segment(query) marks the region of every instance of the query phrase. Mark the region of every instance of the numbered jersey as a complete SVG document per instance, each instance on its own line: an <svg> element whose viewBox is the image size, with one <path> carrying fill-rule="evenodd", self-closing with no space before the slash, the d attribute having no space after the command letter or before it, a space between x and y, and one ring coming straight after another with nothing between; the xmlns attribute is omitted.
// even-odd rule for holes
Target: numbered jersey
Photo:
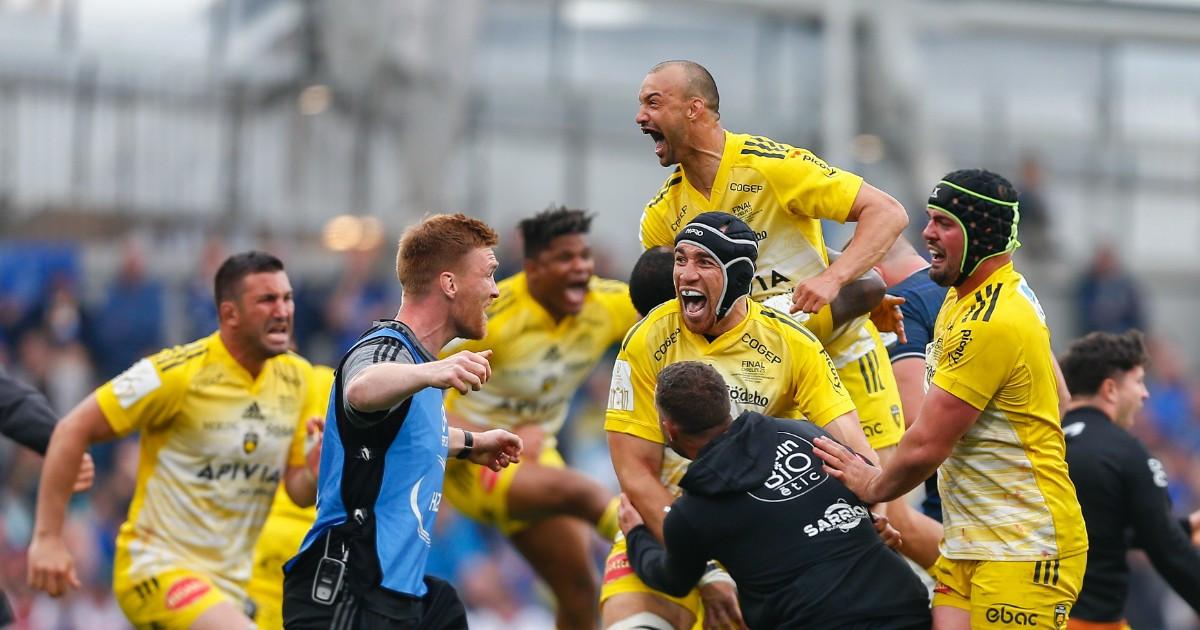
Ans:
<svg viewBox="0 0 1200 630"><path fill-rule="evenodd" d="M934 326L935 337L926 353L926 380L982 412L938 470L946 534L940 551L950 559L1034 561L1070 556L1087 550L1087 538L1081 511L1065 460L1065 444L1059 420L1056 372L1044 315L1034 293L1010 262L993 273L977 290L962 296L951 287Z"/></svg>
<svg viewBox="0 0 1200 630"><path fill-rule="evenodd" d="M250 576L253 548L287 465L304 465L304 420L323 414L324 398L312 386L312 366L292 352L267 360L256 379L231 357L217 333L191 344L168 349L141 361L97 390L95 397L108 423L119 436L141 430L137 484L127 517L117 537L117 567L134 580L178 568L203 572L226 594L239 599Z"/></svg>
<svg viewBox="0 0 1200 630"><path fill-rule="evenodd" d="M500 297L489 307L487 333L482 340L461 340L449 345L443 356L465 349L476 351L491 349L492 376L484 388L465 396L452 389L447 393L446 406L448 411L480 426L509 428L530 424L540 425L548 438L558 433L566 417L571 398L606 351L619 342L638 319L625 283L593 277L581 312L556 321L530 294L524 273L519 273L499 283Z"/></svg>
<svg viewBox="0 0 1200 630"><path fill-rule="evenodd" d="M829 358L812 333L795 323L789 316L749 300L747 316L738 326L710 341L705 336L692 333L684 326L678 300L673 299L653 310L629 332L615 361L605 425L607 431L629 434L654 443L665 444L653 400L658 371L670 363L690 360L703 362L717 369L728 385L732 416L750 410L779 418L805 419L821 427L855 408ZM661 479L665 486L676 494L688 461L666 448Z"/></svg>
<svg viewBox="0 0 1200 630"><path fill-rule="evenodd" d="M760 249L750 296L758 301L790 292L796 284L819 274L829 265L820 219L845 222L864 180L858 175L830 166L810 152L765 138L726 131L724 152L708 199L691 185L682 166L677 167L645 209L641 221L640 236L643 247L673 246L676 233L699 214L711 211L729 212L748 224L757 234ZM804 323L820 339L839 368L849 364L873 349L873 342L860 317L834 330L828 308Z"/></svg>

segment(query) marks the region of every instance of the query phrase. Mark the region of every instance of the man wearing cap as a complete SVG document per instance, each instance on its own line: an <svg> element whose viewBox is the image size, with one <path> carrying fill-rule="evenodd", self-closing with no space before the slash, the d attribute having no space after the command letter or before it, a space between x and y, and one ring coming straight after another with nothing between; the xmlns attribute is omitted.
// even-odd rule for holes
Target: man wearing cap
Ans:
<svg viewBox="0 0 1200 630"><path fill-rule="evenodd" d="M881 469L863 465L843 447L821 437L814 441L829 470L867 504L897 498L920 483L938 467L945 531L940 547L942 555L931 571L937 582L932 606L935 629L1027 626L1063 628L1082 584L1088 543L1082 515L1065 459L1065 445L1060 423L1056 365L1042 308L1026 281L1014 268L1010 257L1016 248L1019 217L1016 191L1006 179L989 171L975 169L951 172L935 185L927 206L929 221L923 232L931 257L930 279L950 288L934 326L935 337L926 357L927 392L919 416L906 433L891 460Z"/></svg>
<svg viewBox="0 0 1200 630"><path fill-rule="evenodd" d="M869 458L876 459L861 429L855 409L830 360L813 334L785 315L748 299L758 252L756 235L746 224L729 213L703 213L684 226L675 240L673 275L676 297L652 310L627 335L615 362L605 423L613 464L622 489L645 519L647 528L661 539L664 510L679 494L678 484L689 462L667 448L653 400L657 373L668 364L685 360L699 361L716 368L728 385L730 405L738 412L752 411L780 418L806 419ZM618 540L608 558L601 595L603 626L610 629L691 627L699 613L699 595L695 590L679 599L652 590L639 580L630 567L623 538ZM713 627L742 626L738 609L708 606L704 612ZM722 572L713 570L700 583L730 579ZM802 470L797 478L787 483L803 483Z"/></svg>

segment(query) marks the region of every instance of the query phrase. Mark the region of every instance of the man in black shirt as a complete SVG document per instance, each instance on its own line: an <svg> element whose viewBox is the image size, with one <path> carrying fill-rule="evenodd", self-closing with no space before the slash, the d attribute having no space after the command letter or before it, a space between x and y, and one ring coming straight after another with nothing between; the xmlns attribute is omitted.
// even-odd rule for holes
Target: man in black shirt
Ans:
<svg viewBox="0 0 1200 630"><path fill-rule="evenodd" d="M1189 540L1190 532L1200 524L1200 511L1179 523L1171 515L1166 476L1160 462L1149 455L1144 446L1127 431L1148 395L1143 379L1147 356L1140 331L1121 334L1093 333L1073 343L1060 361L1071 396L1070 407L1062 422L1067 446L1066 457L1085 519L1090 545L1082 590L1070 614L1070 629L1126 628L1122 615L1128 588L1129 570L1125 562L1131 534L1133 544L1145 550L1155 568L1195 611L1200 611L1200 556Z"/></svg>
<svg viewBox="0 0 1200 630"><path fill-rule="evenodd" d="M12 377L0 367L0 433L25 447L44 455L58 418L42 394L32 387ZM91 487L94 476L94 464L90 456L85 453L73 491L80 492ZM15 621L6 599L0 592L0 627Z"/></svg>
<svg viewBox="0 0 1200 630"><path fill-rule="evenodd" d="M868 508L839 482L823 471L820 461L812 454L812 439L829 434L809 422L777 419L747 411L735 419L730 418L727 385L713 368L698 362L680 362L665 367L658 376L656 402L667 446L693 461L680 484L685 494L672 505L664 523L665 548L647 528L629 501L623 497L620 523L628 539L631 565L647 585L677 597L687 593L701 577L710 558L722 563L737 584L739 604L750 628L929 628L931 621L927 591L899 555L889 550L876 532Z"/></svg>

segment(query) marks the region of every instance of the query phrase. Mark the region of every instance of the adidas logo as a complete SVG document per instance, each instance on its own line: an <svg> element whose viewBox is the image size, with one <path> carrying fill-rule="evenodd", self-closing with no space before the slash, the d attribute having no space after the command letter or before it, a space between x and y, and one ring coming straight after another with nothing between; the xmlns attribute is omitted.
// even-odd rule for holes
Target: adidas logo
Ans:
<svg viewBox="0 0 1200 630"><path fill-rule="evenodd" d="M561 359L561 355L559 351L557 345L550 347L543 360L548 361L555 361Z"/></svg>
<svg viewBox="0 0 1200 630"><path fill-rule="evenodd" d="M247 407L243 413L243 418L248 419L263 420L265 419L256 401L254 401Z"/></svg>

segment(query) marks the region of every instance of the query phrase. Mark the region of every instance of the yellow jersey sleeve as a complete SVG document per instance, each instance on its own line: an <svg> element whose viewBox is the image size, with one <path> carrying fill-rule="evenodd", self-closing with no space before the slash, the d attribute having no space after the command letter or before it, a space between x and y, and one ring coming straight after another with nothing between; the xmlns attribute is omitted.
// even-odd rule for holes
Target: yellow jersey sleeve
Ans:
<svg viewBox="0 0 1200 630"><path fill-rule="evenodd" d="M947 333L942 344L931 383L982 411L1007 381L1021 351L1021 340L1015 329L1002 321L970 321Z"/></svg>
<svg viewBox="0 0 1200 630"><path fill-rule="evenodd" d="M863 179L856 174L831 166L807 150L789 146L783 159L758 159L755 164L767 179L778 198L779 205L796 215L818 219L826 219L844 223L863 184Z"/></svg>
<svg viewBox="0 0 1200 630"><path fill-rule="evenodd" d="M787 345L793 373L796 408L811 422L817 426L823 427L842 415L854 411L855 406L841 380L830 357L811 333L800 329L801 335L789 335Z"/></svg>
<svg viewBox="0 0 1200 630"><path fill-rule="evenodd" d="M660 428L654 403L655 380L656 376L637 343L645 344L644 326L640 324L631 331L614 363L605 422L605 431L629 434L659 444L665 444L665 439Z"/></svg>
<svg viewBox="0 0 1200 630"><path fill-rule="evenodd" d="M177 413L190 381L191 361L206 352L203 344L193 344L165 349L152 356L139 360L122 373L95 390L95 398L110 427L120 437L141 429L157 429L166 426Z"/></svg>
<svg viewBox="0 0 1200 630"><path fill-rule="evenodd" d="M289 449L287 465L291 467L306 465L307 431L307 421L312 418L325 418L328 408L328 403L333 384L334 370L328 366L320 365L313 365L309 376L305 402L298 420L297 428Z"/></svg>
<svg viewBox="0 0 1200 630"><path fill-rule="evenodd" d="M675 214L671 209L675 206L672 188L682 183L684 173L677 167L661 188L647 205L642 216L639 229L639 238L645 250L660 246L673 247L675 235L678 227L671 229L670 219L676 219Z"/></svg>

